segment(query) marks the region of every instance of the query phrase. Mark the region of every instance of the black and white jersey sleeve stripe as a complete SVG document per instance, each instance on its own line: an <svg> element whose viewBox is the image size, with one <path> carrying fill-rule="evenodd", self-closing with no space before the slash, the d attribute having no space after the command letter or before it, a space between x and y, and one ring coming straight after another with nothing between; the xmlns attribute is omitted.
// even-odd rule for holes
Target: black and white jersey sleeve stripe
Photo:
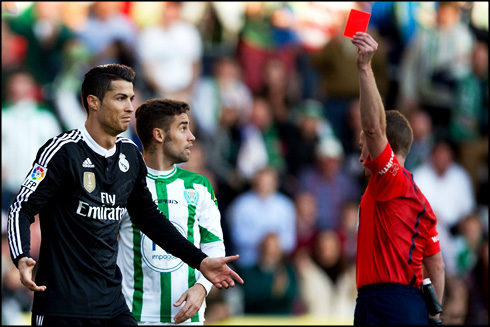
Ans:
<svg viewBox="0 0 490 327"><path fill-rule="evenodd" d="M56 159L55 155L60 152L64 145L70 142L77 142L81 139L81 135L78 129L58 135L44 144L38 152L32 168L21 185L20 190L10 208L8 217L7 228L10 251L14 264L17 266L19 258L29 256L30 244L30 226L34 221L35 216L56 192L58 186L63 178L63 171L67 168L64 160L65 154Z"/></svg>

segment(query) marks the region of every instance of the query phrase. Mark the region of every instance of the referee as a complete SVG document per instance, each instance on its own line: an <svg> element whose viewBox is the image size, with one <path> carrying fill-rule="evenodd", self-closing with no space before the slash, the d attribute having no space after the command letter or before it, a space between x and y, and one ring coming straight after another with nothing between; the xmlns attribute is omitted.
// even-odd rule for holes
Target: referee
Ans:
<svg viewBox="0 0 490 327"><path fill-rule="evenodd" d="M133 110L132 101L134 97L133 84L135 72L129 67L117 64L93 67L85 76L81 89L83 106L87 112L87 119L84 125L77 129L63 133L49 140L39 149L31 171L27 175L9 211L8 222L8 239L12 260L19 270L21 282L30 290L35 291L32 312L32 325L92 325L116 326L137 324L126 303L121 289L122 275L116 263L118 246L117 235L122 214L126 208L135 225L159 246L185 262L191 267L197 269L218 288L234 286L234 279L243 284L239 275L228 267L226 263L236 260L239 256L213 258L209 257L187 240L158 209L146 184L147 167L136 145L128 139L117 136L128 128ZM36 263L30 256L30 225L38 212L41 226L41 244L36 282L32 281L32 272Z"/></svg>
<svg viewBox="0 0 490 327"><path fill-rule="evenodd" d="M377 89L371 66L371 60L377 48L377 43L369 34L357 32L351 42L358 48L357 63L360 81L360 105L362 130L360 136L361 155L360 161L369 180L368 185L362 197L359 209L357 260L357 281L358 295L354 318L354 325L426 325L430 322L440 323L439 315L430 318L421 291L422 279L428 277L432 280L439 302L442 300L444 287L444 267L438 237L436 216L422 192L414 183L412 174L403 167L413 139L411 127L405 117L396 110L385 111L381 98Z"/></svg>

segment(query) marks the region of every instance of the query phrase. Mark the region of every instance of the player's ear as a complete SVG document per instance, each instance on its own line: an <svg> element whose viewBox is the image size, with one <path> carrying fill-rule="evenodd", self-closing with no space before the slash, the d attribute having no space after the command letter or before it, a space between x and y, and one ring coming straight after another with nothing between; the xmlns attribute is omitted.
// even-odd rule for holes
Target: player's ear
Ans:
<svg viewBox="0 0 490 327"><path fill-rule="evenodd" d="M100 105L100 102L98 98L94 95L89 95L87 96L87 100L89 108L90 109L95 110L99 110L98 109Z"/></svg>
<svg viewBox="0 0 490 327"><path fill-rule="evenodd" d="M156 141L159 142L163 143L165 139L165 134L163 130L159 128L154 128L153 131L153 136Z"/></svg>

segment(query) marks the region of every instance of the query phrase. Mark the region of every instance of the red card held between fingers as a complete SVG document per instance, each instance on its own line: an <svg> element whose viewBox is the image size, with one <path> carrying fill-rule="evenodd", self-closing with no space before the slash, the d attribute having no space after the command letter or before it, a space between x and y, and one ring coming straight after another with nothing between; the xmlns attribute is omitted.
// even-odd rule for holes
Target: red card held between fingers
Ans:
<svg viewBox="0 0 490 327"><path fill-rule="evenodd" d="M360 11L355 9L351 9L348 18L344 32L344 36L351 38L358 32L366 32L371 14L366 12Z"/></svg>

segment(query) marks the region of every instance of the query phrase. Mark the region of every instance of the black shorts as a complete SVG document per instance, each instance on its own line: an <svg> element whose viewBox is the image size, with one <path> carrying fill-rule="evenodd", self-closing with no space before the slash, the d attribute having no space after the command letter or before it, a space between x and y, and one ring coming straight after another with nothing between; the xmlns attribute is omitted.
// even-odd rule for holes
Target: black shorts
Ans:
<svg viewBox="0 0 490 327"><path fill-rule="evenodd" d="M428 313L421 290L411 286L394 283L384 283L380 284L374 284L361 287L358 292L354 317L354 325L429 325L429 319Z"/></svg>
<svg viewBox="0 0 490 327"><path fill-rule="evenodd" d="M31 325L34 326L102 326L137 326L137 322L132 314L129 310L123 312L119 314L114 317L107 319L100 319L77 317L65 317L45 315L39 315L33 314L31 320Z"/></svg>

